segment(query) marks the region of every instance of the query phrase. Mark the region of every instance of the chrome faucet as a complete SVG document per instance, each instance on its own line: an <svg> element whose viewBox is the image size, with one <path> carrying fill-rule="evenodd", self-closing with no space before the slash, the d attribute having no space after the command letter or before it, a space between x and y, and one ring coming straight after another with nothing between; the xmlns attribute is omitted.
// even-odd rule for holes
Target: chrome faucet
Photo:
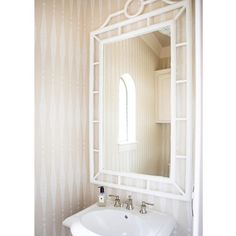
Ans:
<svg viewBox="0 0 236 236"><path fill-rule="evenodd" d="M118 195L109 195L109 197L115 197L114 206L115 207L121 207L121 203L120 199Z"/></svg>
<svg viewBox="0 0 236 236"><path fill-rule="evenodd" d="M146 206L149 205L153 206L155 204L151 203L148 203L144 201L142 201L141 208L139 212L142 214L147 214Z"/></svg>
<svg viewBox="0 0 236 236"><path fill-rule="evenodd" d="M125 203L126 205L127 203L126 208L128 210L133 210L134 209L133 205L133 201L131 196L129 194L128 199Z"/></svg>

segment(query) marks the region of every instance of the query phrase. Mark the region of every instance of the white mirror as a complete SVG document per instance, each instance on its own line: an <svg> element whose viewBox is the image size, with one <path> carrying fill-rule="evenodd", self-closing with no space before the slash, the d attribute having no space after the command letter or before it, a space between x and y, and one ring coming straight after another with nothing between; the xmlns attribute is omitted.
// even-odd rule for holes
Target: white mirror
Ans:
<svg viewBox="0 0 236 236"><path fill-rule="evenodd" d="M190 200L192 188L192 99L192 55L191 12L190 1L157 1L129 0L121 11L116 12L109 16L101 28L91 33L90 42L90 179L92 183L99 184L106 186L165 197L183 200Z"/></svg>

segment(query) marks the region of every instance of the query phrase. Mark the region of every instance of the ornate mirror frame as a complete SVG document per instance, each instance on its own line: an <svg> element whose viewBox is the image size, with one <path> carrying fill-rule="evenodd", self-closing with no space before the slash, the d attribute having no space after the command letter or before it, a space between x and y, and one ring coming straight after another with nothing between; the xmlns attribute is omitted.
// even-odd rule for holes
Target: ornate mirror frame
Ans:
<svg viewBox="0 0 236 236"><path fill-rule="evenodd" d="M192 136L192 51L192 23L191 0L178 1L162 0L128 0L123 9L115 13L111 14L100 28L90 34L90 75L89 130L90 181L95 184L136 192L174 199L190 201L192 197ZM103 62L103 48L105 44L120 40L126 39L157 30L166 26L171 26L171 164L170 177L155 176L106 170L103 167L103 155L104 151L103 136L103 71L104 67ZM132 15L129 12L129 5L136 2L138 6L136 13ZM181 110L185 110L185 116L178 116L179 105ZM177 145L182 145L185 147L178 150ZM155 4L159 4L156 9L151 9ZM178 104L179 99L182 101Z"/></svg>

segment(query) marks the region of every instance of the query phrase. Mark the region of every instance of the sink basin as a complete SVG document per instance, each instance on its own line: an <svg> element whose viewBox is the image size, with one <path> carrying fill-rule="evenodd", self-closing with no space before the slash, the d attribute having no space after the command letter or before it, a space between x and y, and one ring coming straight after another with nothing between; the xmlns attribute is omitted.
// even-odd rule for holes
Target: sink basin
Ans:
<svg viewBox="0 0 236 236"><path fill-rule="evenodd" d="M99 235L109 236L112 235L145 235L141 233L140 232L140 231L144 233L148 228L143 220L142 220L137 216L121 210L116 210L116 211L109 209L106 209L102 210L97 210L89 212L81 217L81 223L88 229L93 232L95 232Z"/></svg>
<svg viewBox="0 0 236 236"><path fill-rule="evenodd" d="M136 210L129 211L123 208L105 207L106 208L97 207L95 204L84 210L72 216L67 218L63 223L64 226L69 227L71 232L73 236L169 236L173 231L175 227L175 223L174 218L166 214L155 211L149 210L147 214L143 215Z"/></svg>

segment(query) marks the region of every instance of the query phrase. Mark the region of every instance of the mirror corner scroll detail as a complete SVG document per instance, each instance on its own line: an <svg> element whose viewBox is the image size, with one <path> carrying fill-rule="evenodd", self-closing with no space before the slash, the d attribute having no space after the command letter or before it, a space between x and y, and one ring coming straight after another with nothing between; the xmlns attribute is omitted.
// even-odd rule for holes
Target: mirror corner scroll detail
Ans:
<svg viewBox="0 0 236 236"><path fill-rule="evenodd" d="M91 33L90 39L90 92L89 137L90 147L89 151L90 161L90 181L95 184L101 184L106 186L168 198L190 201L192 186L192 76L192 40L191 9L191 0L182 1L128 0L122 10L110 15L101 28ZM108 22L113 18L122 14L129 18L111 25ZM149 7L144 7L153 2Z"/></svg>

